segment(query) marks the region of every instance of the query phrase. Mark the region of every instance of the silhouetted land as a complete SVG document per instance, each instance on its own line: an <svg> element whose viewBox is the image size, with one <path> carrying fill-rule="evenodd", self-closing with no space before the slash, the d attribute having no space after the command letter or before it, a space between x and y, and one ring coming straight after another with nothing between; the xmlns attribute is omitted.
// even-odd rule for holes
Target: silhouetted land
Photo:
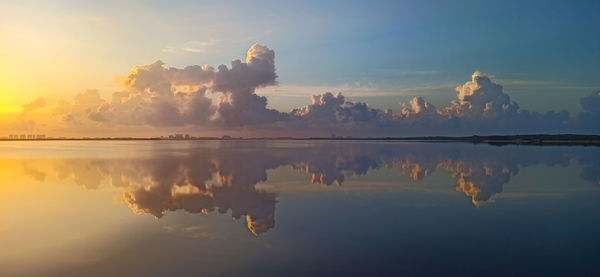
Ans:
<svg viewBox="0 0 600 277"><path fill-rule="evenodd" d="M600 146L600 135L585 135L563 134L556 135L540 134L534 134L532 135L513 135L473 136L454 137L442 136L415 137L401 138L375 138L372 140L394 140L409 141L454 142L486 143L496 145L518 144L537 145L593 145Z"/></svg>
<svg viewBox="0 0 600 277"><path fill-rule="evenodd" d="M394 141L408 141L431 142L459 142L480 143L484 143L496 145L519 144L534 145L593 145L600 146L600 135L585 135L563 134L554 135L544 134L532 134L530 135L515 135L471 136L451 137L453 136L433 136L411 137L394 137L372 138L310 138L308 139L327 140L371 140Z"/></svg>
<svg viewBox="0 0 600 277"><path fill-rule="evenodd" d="M463 136L458 137L446 136L431 136L409 137L329 137L310 137L306 138L288 137L260 137L248 138L224 136L222 137L194 137L186 139L173 139L157 137L138 138L134 137L97 137L75 138L56 138L34 139L10 139L4 138L0 139L6 141L100 141L104 140L113 141L135 141L158 140L356 140L379 141L408 141L431 142L454 142L485 143L495 145L522 144L525 145L585 145L600 146L600 135L553 134L555 135L543 134L531 134L529 135L521 135Z"/></svg>

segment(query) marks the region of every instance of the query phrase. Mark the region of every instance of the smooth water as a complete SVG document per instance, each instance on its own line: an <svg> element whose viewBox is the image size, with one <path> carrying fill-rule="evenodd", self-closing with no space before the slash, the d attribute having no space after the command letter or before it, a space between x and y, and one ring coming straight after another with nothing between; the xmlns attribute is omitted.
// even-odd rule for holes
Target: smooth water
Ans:
<svg viewBox="0 0 600 277"><path fill-rule="evenodd" d="M341 276L464 275L469 276L600 275L600 147L495 146L452 143L317 141L136 141L127 142L89 141L85 142L0 142L0 276Z"/></svg>

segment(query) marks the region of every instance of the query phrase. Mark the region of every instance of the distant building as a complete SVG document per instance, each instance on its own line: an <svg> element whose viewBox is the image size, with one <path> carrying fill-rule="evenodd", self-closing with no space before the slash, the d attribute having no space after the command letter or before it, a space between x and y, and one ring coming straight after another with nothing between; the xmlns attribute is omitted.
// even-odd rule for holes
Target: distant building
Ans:
<svg viewBox="0 0 600 277"><path fill-rule="evenodd" d="M38 134L37 136L36 134L36 139L46 139L46 135L42 134Z"/></svg>
<svg viewBox="0 0 600 277"><path fill-rule="evenodd" d="M20 136L19 134L19 139L23 140L27 139L27 135L25 134L21 134Z"/></svg>
<svg viewBox="0 0 600 277"><path fill-rule="evenodd" d="M161 139L178 140L187 140L196 139L196 137L192 136L189 134L171 134L173 135L168 135L168 137L161 136Z"/></svg>
<svg viewBox="0 0 600 277"><path fill-rule="evenodd" d="M232 137L228 135L225 135L221 137L221 139L226 140L233 138Z"/></svg>

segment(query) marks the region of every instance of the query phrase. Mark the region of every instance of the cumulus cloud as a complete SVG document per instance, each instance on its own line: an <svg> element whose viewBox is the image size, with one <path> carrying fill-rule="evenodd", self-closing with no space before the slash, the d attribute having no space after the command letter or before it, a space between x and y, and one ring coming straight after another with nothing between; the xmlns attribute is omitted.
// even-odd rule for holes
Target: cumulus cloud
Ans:
<svg viewBox="0 0 600 277"><path fill-rule="evenodd" d="M143 66L135 66L128 75L120 78L125 91L112 93L111 101L98 106L89 114L89 118L94 121L127 124L147 124L160 127L167 126L178 126L186 124L204 124L215 111L210 99L206 97L207 86L211 83L215 75L214 68L207 65L203 66L191 66L180 69L164 67L164 63L158 61L152 64Z"/></svg>
<svg viewBox="0 0 600 277"><path fill-rule="evenodd" d="M290 111L297 128L301 127L317 130L327 130L334 131L345 128L354 129L359 126L364 126L368 124L372 124L377 125L377 123L382 117L381 111L371 108L365 103L347 102L341 93L333 94L330 91L323 94L312 96L312 104Z"/></svg>
<svg viewBox="0 0 600 277"><path fill-rule="evenodd" d="M478 70L472 76L472 80L456 88L457 93L458 91L457 99L452 101L450 106L446 108L441 112L449 116L472 118L479 119L483 117L493 118L502 116L506 114L511 114L516 112L519 108L515 102L511 102L510 98L503 90L502 86L493 82L488 74Z"/></svg>
<svg viewBox="0 0 600 277"><path fill-rule="evenodd" d="M267 108L267 99L255 94L255 88L276 84L276 78L274 58L274 51L256 43L248 50L246 61L234 60L229 68L223 64L216 69L208 65L200 66L189 66L182 69L165 67L163 61L157 61L151 64L134 66L128 75L117 78L123 86L123 91L114 92L109 100L102 99L97 91L91 90L76 96L72 102L60 101L55 111L62 116L65 122L88 121L107 124L138 125L144 124L157 127L166 127L188 125L246 126L274 122L285 118L286 114ZM221 93L219 103L213 103L206 93Z"/></svg>
<svg viewBox="0 0 600 277"><path fill-rule="evenodd" d="M414 97L409 103L409 105L403 104L402 114L407 117L419 116L420 115L433 116L437 113L437 109L430 103L426 101L421 97Z"/></svg>
<svg viewBox="0 0 600 277"><path fill-rule="evenodd" d="M267 108L267 100L265 97L256 95L254 90L257 88L276 84L276 80L277 76L275 72L274 51L262 45L255 44L248 51L245 63L239 60L232 61L230 69L223 65L219 66L213 86L213 90L225 93L225 95L218 104L218 113L220 117L218 121L223 123L228 126L256 125L275 122L285 119L285 114L281 113L276 110Z"/></svg>
<svg viewBox="0 0 600 277"><path fill-rule="evenodd" d="M97 91L92 90L78 95L71 101L61 101L54 110L69 124L83 123L102 126L141 125L156 127L191 126L226 131L245 130L251 135L275 134L287 136L328 136L332 133L364 137L375 136L458 135L512 133L599 133L598 120L600 116L600 97L597 92L581 99L583 113L572 115L565 111L538 113L521 109L494 79L492 75L478 70L473 73L470 80L456 88L456 98L446 106L436 107L421 97L416 97L408 103L400 103L398 111L373 109L365 103L347 101L343 94L329 92L313 95L311 104L284 112L269 108L267 98L256 94L256 88L277 85L274 50L255 43L247 52L245 60L234 59L229 66L221 65L215 68L209 65L180 68L167 67L160 61L145 65L137 65L125 76L118 78L124 89L113 93L109 100L102 99ZM33 109L40 104L36 100L26 109Z"/></svg>

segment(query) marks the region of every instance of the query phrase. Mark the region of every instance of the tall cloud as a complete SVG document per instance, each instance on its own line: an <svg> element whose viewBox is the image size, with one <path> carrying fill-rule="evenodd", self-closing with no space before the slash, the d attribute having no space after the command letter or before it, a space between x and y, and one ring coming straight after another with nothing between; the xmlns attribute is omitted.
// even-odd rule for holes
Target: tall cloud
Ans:
<svg viewBox="0 0 600 277"><path fill-rule="evenodd" d="M284 120L286 115L275 110L267 108L267 101L266 97L255 95L255 88L276 84L276 80L277 76L275 72L274 51L262 45L255 44L248 51L245 63L239 60L232 61L230 69L223 65L219 66L213 86L213 90L225 93L218 105L219 122L229 126L255 125Z"/></svg>
<svg viewBox="0 0 600 277"><path fill-rule="evenodd" d="M457 93L458 91L457 99L452 101L450 106L441 111L444 114L461 118L496 118L505 115L513 114L520 108L515 102L511 102L510 98L503 90L502 86L493 82L488 74L477 70L472 76L472 80L456 88Z"/></svg>

